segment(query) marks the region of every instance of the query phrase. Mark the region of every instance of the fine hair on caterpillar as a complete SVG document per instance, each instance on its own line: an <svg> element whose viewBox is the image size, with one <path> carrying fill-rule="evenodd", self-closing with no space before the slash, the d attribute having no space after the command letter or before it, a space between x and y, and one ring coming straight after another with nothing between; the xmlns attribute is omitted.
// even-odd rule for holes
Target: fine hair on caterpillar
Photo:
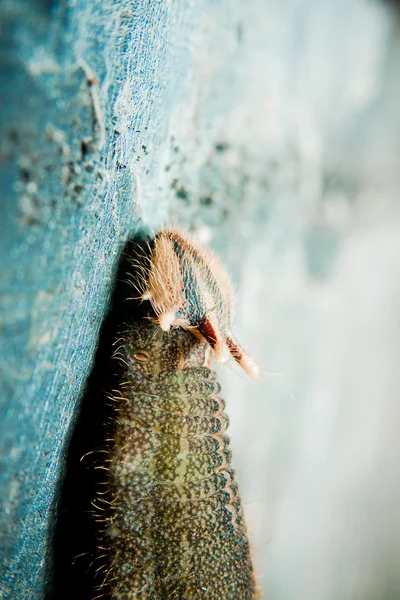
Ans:
<svg viewBox="0 0 400 600"><path fill-rule="evenodd" d="M98 553L102 580L97 590L98 597L152 600L172 599L249 600L255 597L255 584L245 523L226 431L228 424L224 402L219 396L220 387L210 366L211 346L204 341L179 327L164 331L147 317L125 323L122 333L116 335L115 359L118 364L118 383L110 395L114 418L105 461L107 472L106 494L99 494L94 503L103 532Z"/></svg>
<svg viewBox="0 0 400 600"><path fill-rule="evenodd" d="M174 228L166 228L157 233L148 245L145 251L138 252L131 262L137 271L134 285L143 301L149 301L155 314L155 320L163 331L169 331L171 327L180 327L189 331L195 336L209 344L217 361L224 364L232 357L252 378L257 378L259 371L256 363L243 349L234 336L232 323L233 313L233 292L229 278L218 257L210 250L203 247L190 235Z"/></svg>

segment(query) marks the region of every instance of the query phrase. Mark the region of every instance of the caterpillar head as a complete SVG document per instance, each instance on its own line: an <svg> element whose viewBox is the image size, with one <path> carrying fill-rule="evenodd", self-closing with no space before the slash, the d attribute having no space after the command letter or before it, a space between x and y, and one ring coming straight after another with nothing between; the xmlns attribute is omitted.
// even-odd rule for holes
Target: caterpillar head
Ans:
<svg viewBox="0 0 400 600"><path fill-rule="evenodd" d="M194 336L207 342L213 351L218 363L227 363L231 357L252 377L258 377L258 368L255 362L242 348L232 333L232 311L233 295L229 279L220 261L210 250L202 248L185 234L173 229L164 229L156 235L150 247L150 253L141 269L140 291L142 300L149 300L156 315L156 321L162 330L167 332L172 328L180 327L191 332Z"/></svg>

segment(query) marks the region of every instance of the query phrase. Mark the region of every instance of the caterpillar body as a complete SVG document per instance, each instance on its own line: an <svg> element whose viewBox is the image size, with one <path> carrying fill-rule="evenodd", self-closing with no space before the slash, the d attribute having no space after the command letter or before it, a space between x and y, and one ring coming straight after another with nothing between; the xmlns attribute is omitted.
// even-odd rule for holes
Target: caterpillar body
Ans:
<svg viewBox="0 0 400 600"><path fill-rule="evenodd" d="M181 328L163 329L147 318L128 324L120 339L116 354L120 367L120 382L112 397L115 414L114 429L108 452L107 495L98 498L96 504L103 502L102 518L106 523L99 553L106 556L105 576L99 592L117 600L156 600L169 599L250 600L255 597L255 583L246 528L226 431L228 422L215 373L209 366L211 349L209 345Z"/></svg>

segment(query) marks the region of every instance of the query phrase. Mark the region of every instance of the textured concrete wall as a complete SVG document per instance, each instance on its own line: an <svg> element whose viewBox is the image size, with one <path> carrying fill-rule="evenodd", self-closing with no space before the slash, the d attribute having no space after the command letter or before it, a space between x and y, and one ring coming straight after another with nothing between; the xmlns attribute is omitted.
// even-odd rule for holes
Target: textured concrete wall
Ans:
<svg viewBox="0 0 400 600"><path fill-rule="evenodd" d="M399 597L400 483L396 461L399 449L399 246L400 47L395 16L389 6L373 0L176 1L31 2L3 1L1 5L1 126L0 319L2 541L0 595L5 598L42 598L51 563L51 540L64 460L106 310L121 248L141 224L155 228L169 221L194 230L223 255L237 288L237 336L260 361L265 377L257 384L228 369L220 371L231 418L232 443L253 539L255 559L266 599L393 600Z"/></svg>

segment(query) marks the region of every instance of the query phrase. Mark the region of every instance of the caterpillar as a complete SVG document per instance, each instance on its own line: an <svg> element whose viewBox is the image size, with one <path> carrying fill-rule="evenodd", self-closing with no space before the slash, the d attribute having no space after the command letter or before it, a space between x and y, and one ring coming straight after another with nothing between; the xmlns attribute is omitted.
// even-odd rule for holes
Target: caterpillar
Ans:
<svg viewBox="0 0 400 600"><path fill-rule="evenodd" d="M109 396L113 406L112 428L106 460L106 491L99 494L94 504L104 525L98 555L106 563L103 568L104 578L98 589L99 597L107 596L116 600L184 600L252 600L257 594L248 538L226 430L229 424L224 402L219 396L220 388L210 364L212 356L224 364L231 357L251 376L257 376L256 364L243 350L232 334L232 294L229 280L217 258L209 251L202 248L186 235L173 229L166 229L157 234L147 248L147 252L132 261L138 276L135 285L145 308L133 318L126 319L123 331L117 336L115 356L119 364L117 385Z"/></svg>
<svg viewBox="0 0 400 600"><path fill-rule="evenodd" d="M107 496L102 513L106 523L101 549L108 557L105 579L99 590L115 600L140 599L144 600L181 599L249 600L255 597L255 584L248 539L226 431L228 424L224 402L218 395L220 390L214 371L209 368L210 350L207 344L179 327L166 332L147 318L127 325L119 344L117 357L121 366L121 383L112 395L117 417L109 450Z"/></svg>

